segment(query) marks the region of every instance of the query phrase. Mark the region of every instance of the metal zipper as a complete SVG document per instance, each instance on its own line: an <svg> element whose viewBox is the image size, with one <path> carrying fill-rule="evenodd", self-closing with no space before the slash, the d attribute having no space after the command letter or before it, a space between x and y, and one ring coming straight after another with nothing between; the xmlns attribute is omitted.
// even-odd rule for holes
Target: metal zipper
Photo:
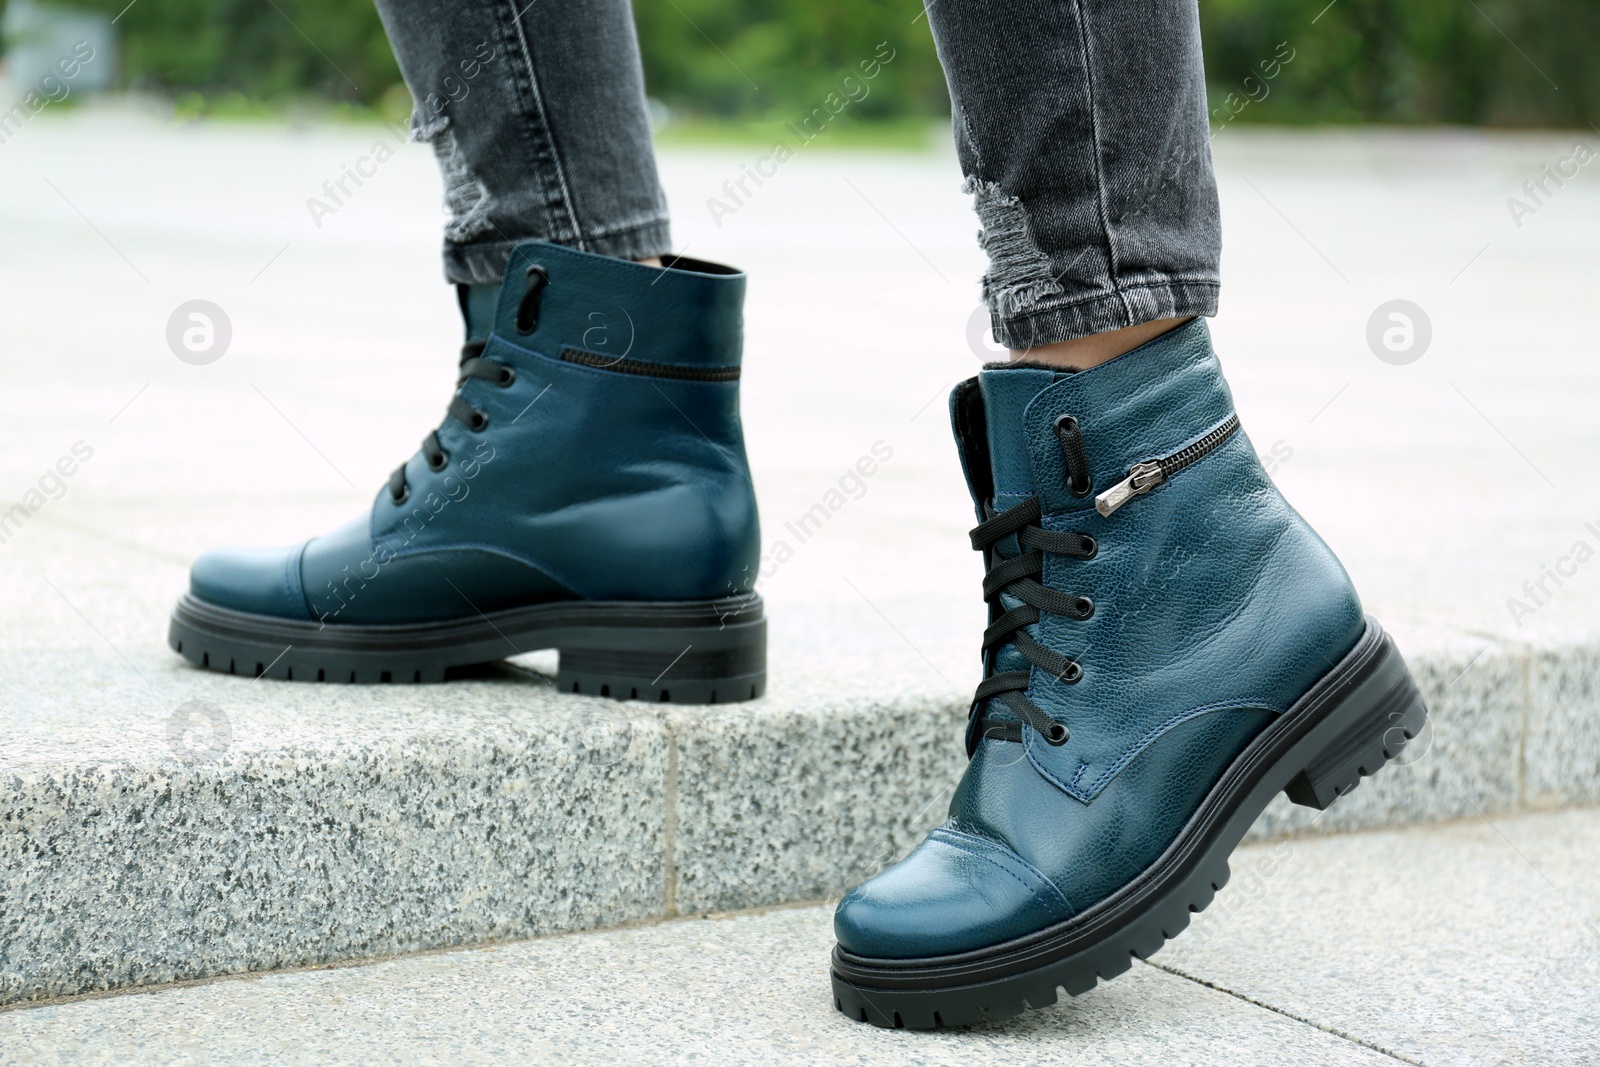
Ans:
<svg viewBox="0 0 1600 1067"><path fill-rule="evenodd" d="M1239 429L1240 421L1235 412L1216 427L1194 442L1167 456L1133 465L1129 470L1127 478L1095 497L1095 507L1099 514L1108 517L1130 500L1149 492L1180 471L1198 461L1223 444Z"/></svg>
<svg viewBox="0 0 1600 1067"><path fill-rule="evenodd" d="M726 382L738 380L742 369L737 365L696 366L660 363L600 354L568 346L564 348L559 356L563 361L630 375L703 382Z"/></svg>

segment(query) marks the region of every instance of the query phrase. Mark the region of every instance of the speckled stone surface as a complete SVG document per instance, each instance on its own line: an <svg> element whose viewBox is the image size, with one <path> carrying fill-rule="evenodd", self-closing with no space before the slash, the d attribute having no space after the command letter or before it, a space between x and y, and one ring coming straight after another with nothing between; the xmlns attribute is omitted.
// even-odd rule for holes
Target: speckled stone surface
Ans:
<svg viewBox="0 0 1600 1067"><path fill-rule="evenodd" d="M945 133L929 154L808 153L721 226L692 209L746 161L737 147L662 153L680 248L751 269L743 408L765 532L761 589L772 614L770 693L748 707L666 710L555 696L539 656L442 686L351 689L248 681L190 671L165 648L166 616L196 553L221 544L288 544L348 520L437 421L455 375L459 323L437 268L438 170L427 147L408 144L323 227L308 223L304 197L372 144L370 129L192 123L87 107L43 114L8 145L0 173L1 287L31 313L0 317L0 350L46 357L7 360L0 398L0 506L20 500L78 440L94 452L0 550L0 999L46 995L606 925L637 918L829 896L905 850L940 814L961 767L960 718L977 677L981 569L965 537L973 519L942 410L949 387L995 354L972 330L982 261ZM1559 135L1284 133L1229 127L1214 142L1228 235L1227 296L1213 329L1248 434L1288 496L1343 559L1369 608L1396 636L1434 704L1436 729L1401 762L1321 816L1278 802L1255 834L1316 833L1592 801L1600 795L1600 712L1595 695L1600 566L1585 562L1523 614L1513 603L1599 522L1600 365L1577 309L1593 296L1600 200L1575 185L1528 227L1504 232L1503 192L1568 146ZM1434 349L1408 367L1379 362L1364 341L1373 307L1402 295L1432 316ZM231 316L233 347L208 367L178 361L163 336L174 307L200 296ZM800 537L792 523L837 490L847 495L823 528ZM893 453L865 483L840 481L876 443Z"/></svg>
<svg viewBox="0 0 1600 1067"><path fill-rule="evenodd" d="M1559 644L1553 642L1531 649L1528 666L1528 716L1525 752L1527 799L1530 805L1545 807L1600 803L1600 638L1585 644L1570 639Z"/></svg>
<svg viewBox="0 0 1600 1067"><path fill-rule="evenodd" d="M821 716L806 708L723 709L710 716L677 716L679 777L675 845L678 909L690 913L836 896L905 854L944 818L951 793L966 764L960 741L967 705L954 700L890 703L842 698Z"/></svg>
<svg viewBox="0 0 1600 1067"><path fill-rule="evenodd" d="M1600 850L1600 811L1584 810L1250 846L1234 856L1232 881L1187 931L1144 964L1082 996L1008 1021L933 1033L881 1030L850 1021L832 1009L825 973L831 934L828 908L806 907L549 938L495 948L427 954L356 967L251 977L0 1012L0 1061L40 1063L432 1063L1037 1064L1421 1064L1430 1067L1592 1063L1600 1059L1600 898L1593 859Z"/></svg>
<svg viewBox="0 0 1600 1067"><path fill-rule="evenodd" d="M1395 1061L1363 1046L1146 965L1085 996L1006 1022L944 1032L885 1031L850 1020L833 1009L825 971L832 931L827 909L816 907L550 939L500 948L429 955L361 967L218 982L196 987L0 1013L0 1060L37 1063L424 1064L657 1064L1028 1065L1055 1063L1378 1067Z"/></svg>
<svg viewBox="0 0 1600 1067"><path fill-rule="evenodd" d="M1460 818L1480 813L1504 813L1518 807L1526 656L1517 649L1485 638L1455 634L1413 624L1391 631L1428 704L1430 720L1422 735L1406 744L1399 756L1325 811L1295 806L1280 794L1253 827L1247 840L1262 840L1298 833L1327 833Z"/></svg>
<svg viewBox="0 0 1600 1067"><path fill-rule="evenodd" d="M239 700L243 679L194 679L182 688L212 692L232 734L224 746L190 733L187 745L169 743L167 715L116 723L127 733L109 748L71 761L38 755L0 759L4 804L0 824L0 998L6 1001L601 926L661 914L665 899L666 736L660 721L596 701L573 702L511 682L459 683L446 711L418 705L397 713L373 690L330 690L315 709Z"/></svg>
<svg viewBox="0 0 1600 1067"><path fill-rule="evenodd" d="M1415 1063L1475 1067L1600 1063L1600 812L1591 809L1465 821L1452 825L1276 843L1244 850L1235 857L1230 884L1184 934L1153 959L1156 964L1305 1020L1349 1034Z"/></svg>

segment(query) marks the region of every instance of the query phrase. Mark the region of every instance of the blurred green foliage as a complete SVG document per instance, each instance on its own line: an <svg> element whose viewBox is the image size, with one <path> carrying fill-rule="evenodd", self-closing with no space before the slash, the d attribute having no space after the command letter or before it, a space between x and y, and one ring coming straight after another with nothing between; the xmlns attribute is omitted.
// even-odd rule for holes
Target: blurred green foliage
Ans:
<svg viewBox="0 0 1600 1067"><path fill-rule="evenodd" d="M845 112L853 119L880 119L893 116L948 114L948 101L930 33L918 0L636 0L634 7L649 93L677 111L727 116L787 118L807 113L838 88L841 77L857 72L858 64L882 56L894 56L870 83L868 95Z"/></svg>
<svg viewBox="0 0 1600 1067"><path fill-rule="evenodd" d="M1600 0L1284 0L1201 0L1214 125L1232 121L1311 122L1389 121L1586 127L1600 112ZM706 119L779 120L811 110L884 41L895 56L845 117L851 121L945 115L948 104L930 36L917 0L640 0L636 14L650 93L676 114ZM198 99L278 103L304 96L393 110L401 97L399 73L370 0L139 0L121 16L123 84ZM128 0L73 0L71 6L117 13Z"/></svg>
<svg viewBox="0 0 1600 1067"><path fill-rule="evenodd" d="M1512 126L1586 127L1600 117L1600 0L1334 0L1202 0L1201 11L1214 125L1220 100L1229 92L1241 93L1245 77L1260 76L1259 66L1282 41L1296 54L1271 84L1261 106L1246 106L1238 119L1290 122L1366 120Z"/></svg>
<svg viewBox="0 0 1600 1067"><path fill-rule="evenodd" d="M130 6L127 0L69 0L64 6L103 11L119 17L121 81L126 87L228 99L238 93L255 102L281 102L305 95L372 105L381 101L385 92L402 81L372 0L137 0Z"/></svg>

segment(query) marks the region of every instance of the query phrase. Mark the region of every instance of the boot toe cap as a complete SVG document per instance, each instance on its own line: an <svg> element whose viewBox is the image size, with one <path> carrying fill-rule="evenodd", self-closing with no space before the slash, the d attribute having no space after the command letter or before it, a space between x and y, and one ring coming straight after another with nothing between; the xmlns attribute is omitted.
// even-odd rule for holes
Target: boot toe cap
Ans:
<svg viewBox="0 0 1600 1067"><path fill-rule="evenodd" d="M946 829L937 830L904 860L847 893L835 911L835 933L841 948L856 956L880 959L913 959L955 954L994 945L1070 918L1073 908L1049 880L1008 849L986 840Z"/></svg>
<svg viewBox="0 0 1600 1067"><path fill-rule="evenodd" d="M215 606L248 613L293 619L310 619L300 579L300 559L305 544L287 548L230 548L207 551L191 565L190 592L193 597Z"/></svg>

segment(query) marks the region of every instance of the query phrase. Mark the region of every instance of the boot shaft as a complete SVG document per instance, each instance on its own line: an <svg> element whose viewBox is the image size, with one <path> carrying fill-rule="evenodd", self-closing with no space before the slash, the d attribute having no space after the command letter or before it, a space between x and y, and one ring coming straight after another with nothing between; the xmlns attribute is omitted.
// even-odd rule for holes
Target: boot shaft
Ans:
<svg viewBox="0 0 1600 1067"><path fill-rule="evenodd" d="M759 527L738 412L744 275L730 268L678 258L666 271L547 244L527 243L514 250L493 307L493 322L481 357L509 368L510 384L468 379L458 395L487 418L481 429L446 418L438 437L451 462L433 472L418 454L407 463L407 481L417 488L399 505L380 492L370 528L378 553L390 556L491 545L499 556L514 558L582 599L696 600L741 593L759 558ZM469 290L461 300L470 336L487 303Z"/></svg>
<svg viewBox="0 0 1600 1067"><path fill-rule="evenodd" d="M665 270L546 244L524 243L511 254L497 301L492 333L515 344L559 359L568 348L615 360L632 360L682 371L737 372L742 356L742 310L747 276L731 267L683 257L664 257ZM530 284L539 291L530 299Z"/></svg>
<svg viewBox="0 0 1600 1067"><path fill-rule="evenodd" d="M1265 472L1238 421L1203 319L1193 321L1124 356L1082 373L1014 366L991 368L954 390L951 415L978 513L1038 499L1044 528L1088 535L1095 540L1095 558L1083 560L1045 553L1041 584L1089 600L1093 613L1082 619L1047 613L1031 629L1037 641L1079 661L1083 677L1070 686L1034 675L1033 700L1072 726L1071 760L1060 750L1029 744L1030 754L1064 790L1087 801L1103 789L1145 738L1172 725L1173 719L1220 700L1284 708L1329 667L1319 652L1343 653L1362 633L1363 615L1351 583L1334 555L1280 494ZM1129 474L1175 459L1181 464L1139 494L1126 497ZM1005 647L988 670L1028 668L1012 648ZM1002 595L991 604L991 618L1016 604Z"/></svg>

